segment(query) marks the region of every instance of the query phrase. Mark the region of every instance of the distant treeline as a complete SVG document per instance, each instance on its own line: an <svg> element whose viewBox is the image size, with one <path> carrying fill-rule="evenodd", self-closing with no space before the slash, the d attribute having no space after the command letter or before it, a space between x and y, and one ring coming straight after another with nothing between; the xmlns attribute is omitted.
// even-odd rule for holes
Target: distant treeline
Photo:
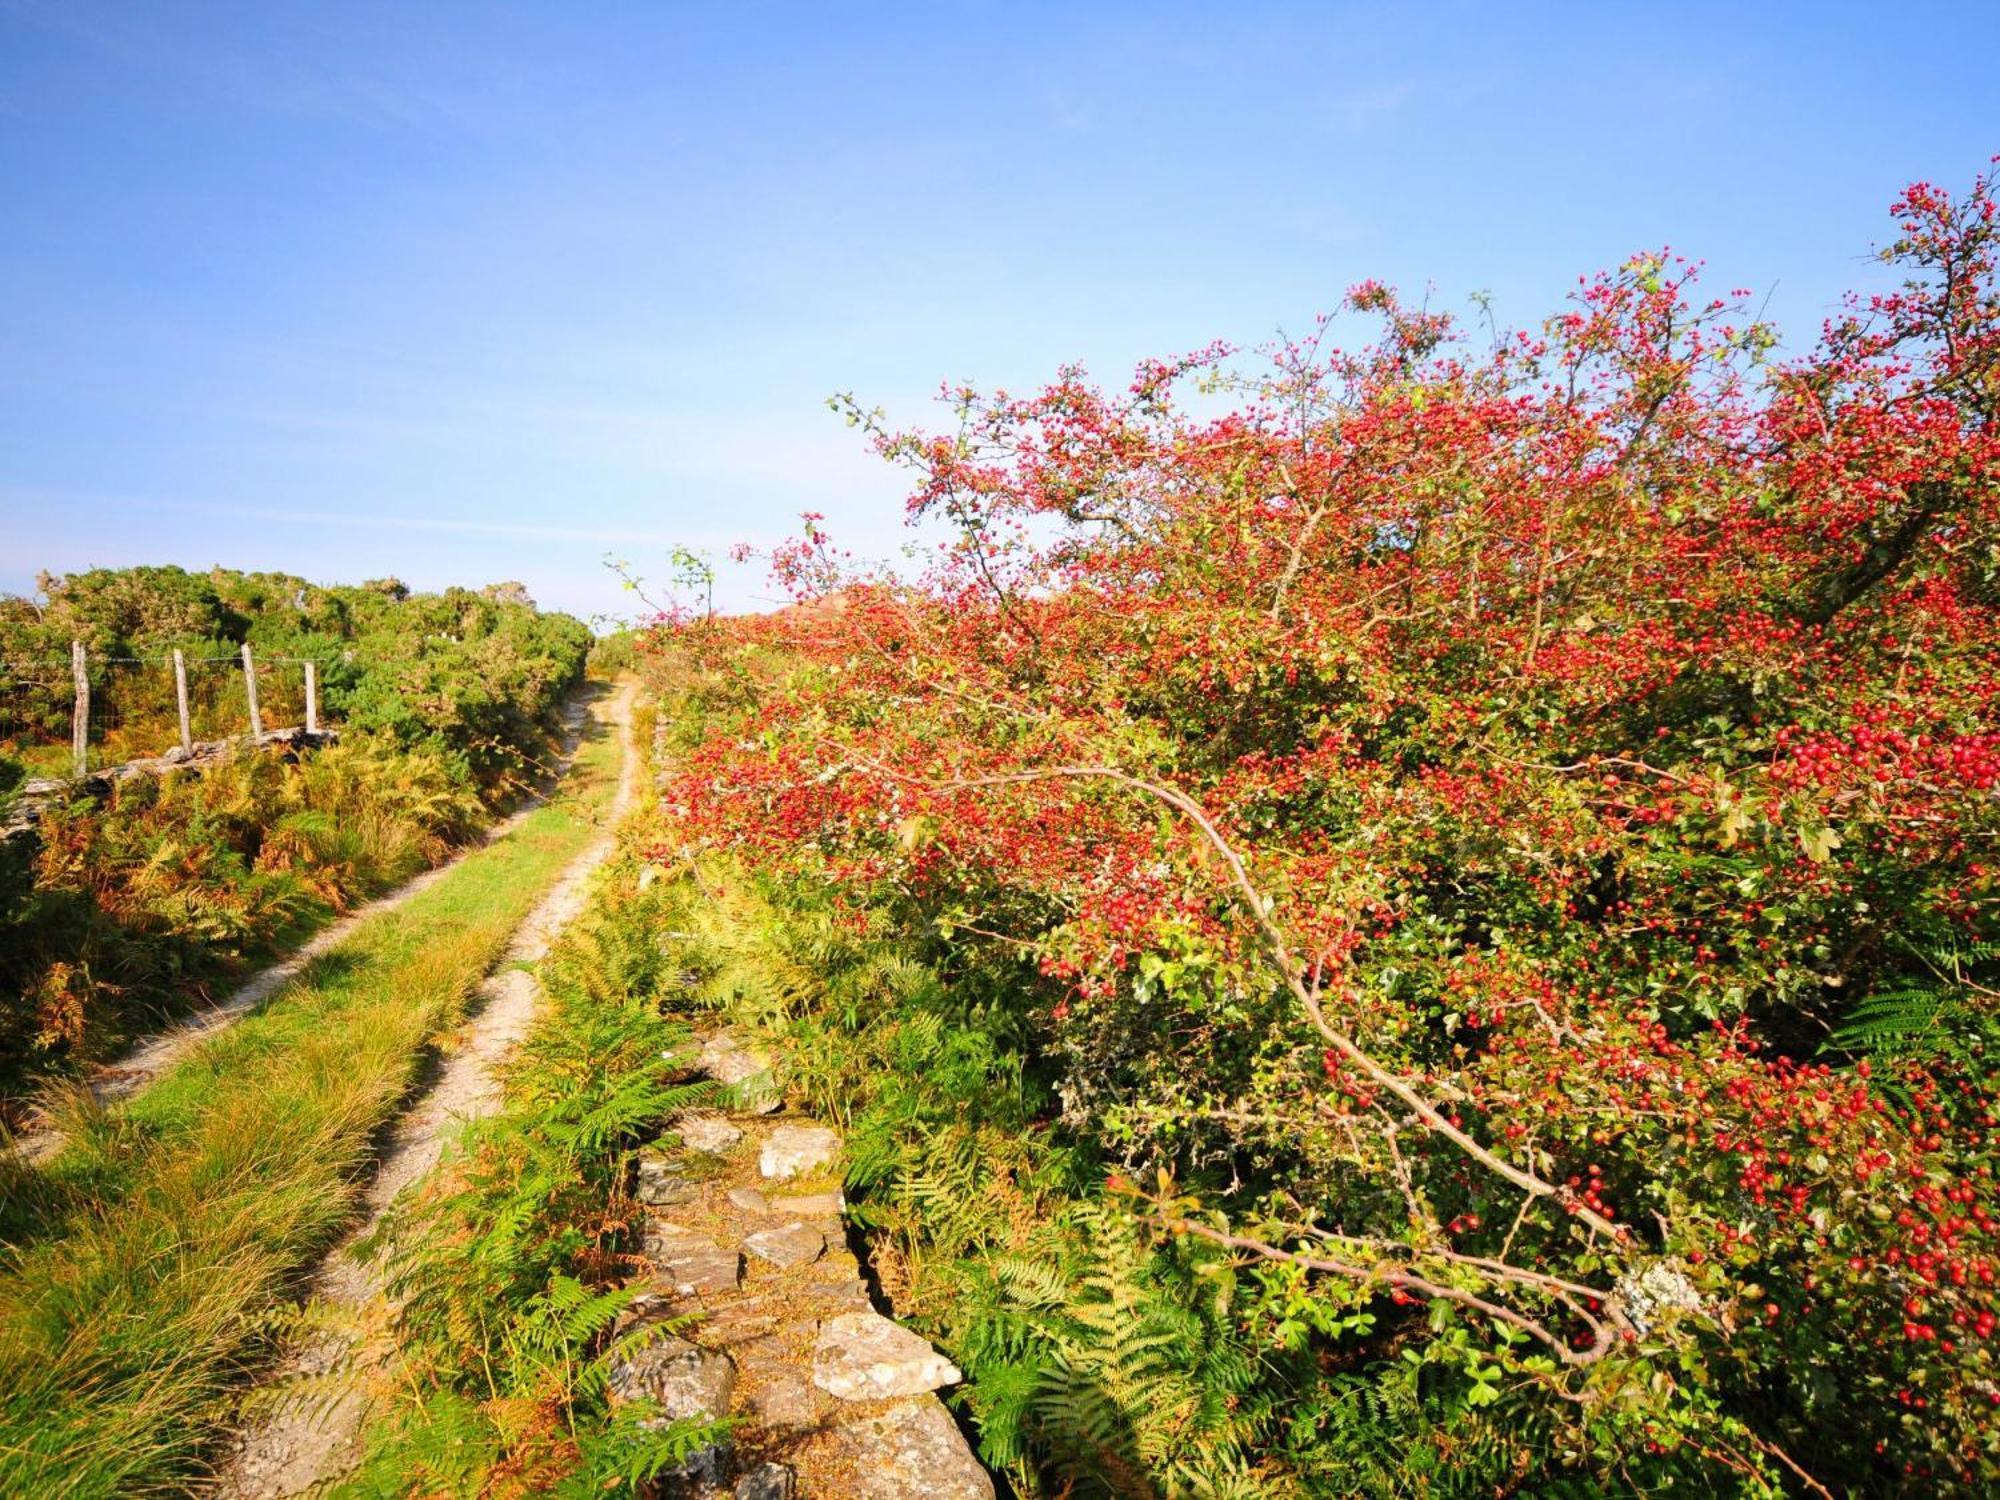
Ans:
<svg viewBox="0 0 2000 1500"><path fill-rule="evenodd" d="M359 732L386 732L406 747L426 744L461 757L488 792L508 779L562 690L579 676L592 642L588 627L570 615L540 612L518 582L423 595L390 577L353 586L321 586L288 574L213 569L200 574L172 566L104 569L38 579L38 598L0 596L0 694L15 755L35 741L66 738L73 691L63 666L75 641L113 672L121 659L162 660L178 647L192 659L232 654L247 642L258 656L316 661L324 716ZM165 693L124 693L123 715L154 714L170 721L174 705ZM0 758L9 754L10 741L0 737Z"/></svg>

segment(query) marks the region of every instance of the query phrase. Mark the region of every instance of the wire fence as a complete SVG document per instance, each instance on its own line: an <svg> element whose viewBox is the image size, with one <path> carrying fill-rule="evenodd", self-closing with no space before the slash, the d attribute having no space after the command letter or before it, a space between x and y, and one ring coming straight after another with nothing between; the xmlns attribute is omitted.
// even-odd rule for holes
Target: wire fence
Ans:
<svg viewBox="0 0 2000 1500"><path fill-rule="evenodd" d="M304 657L257 657L248 651L227 655L112 656L91 654L78 646L67 659L0 660L0 757L20 762L31 776L74 776L200 744L293 728L320 728L316 663Z"/></svg>

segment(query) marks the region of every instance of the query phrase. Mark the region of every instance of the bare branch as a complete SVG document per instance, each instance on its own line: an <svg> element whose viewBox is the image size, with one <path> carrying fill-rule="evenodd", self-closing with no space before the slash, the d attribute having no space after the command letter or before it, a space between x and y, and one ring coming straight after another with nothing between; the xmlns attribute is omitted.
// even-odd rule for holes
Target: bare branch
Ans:
<svg viewBox="0 0 2000 1500"><path fill-rule="evenodd" d="M1629 1241L1629 1230L1583 1204L1574 1194L1496 1154L1452 1122L1408 1082L1372 1056L1327 1017L1318 995L1309 987L1283 933L1271 916L1272 902L1256 888L1241 857L1197 801L1181 791L1105 766L1065 765L942 782L911 776L858 756L855 765L894 780L939 791L1015 785L1052 780L1104 780L1143 793L1170 806L1191 821L1227 866L1235 899L1251 918L1268 961L1298 1001L1313 1027L1330 1046L1372 1082L1404 1103L1423 1124L1492 1172L1536 1198L1552 1200L1587 1225L1620 1243Z"/></svg>
<svg viewBox="0 0 2000 1500"><path fill-rule="evenodd" d="M1414 1272L1381 1265L1370 1266L1289 1251L1254 1238L1227 1233L1189 1219L1163 1216L1162 1223L1171 1231L1265 1258L1362 1282L1380 1284L1429 1299L1446 1301L1474 1310L1517 1329L1544 1345L1566 1364L1581 1369L1597 1362L1614 1349L1619 1337L1607 1326L1595 1322L1591 1343L1579 1350L1537 1320L1468 1291L1436 1282Z"/></svg>

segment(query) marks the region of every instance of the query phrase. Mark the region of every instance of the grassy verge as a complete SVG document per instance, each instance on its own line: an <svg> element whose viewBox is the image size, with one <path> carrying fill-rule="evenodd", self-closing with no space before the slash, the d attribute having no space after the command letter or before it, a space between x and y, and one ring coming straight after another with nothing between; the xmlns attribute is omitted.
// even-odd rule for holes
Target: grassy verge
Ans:
<svg viewBox="0 0 2000 1500"><path fill-rule="evenodd" d="M506 1063L503 1109L467 1127L433 1176L395 1208L379 1242L388 1249L387 1277L397 1302L396 1355L365 1436L363 1462L331 1492L347 1500L426 1495L550 1494L597 1497L643 1493L658 1475L719 1435L717 1426L652 1420L644 1402L611 1408L604 1389L612 1360L665 1330L655 1321L615 1331L637 1289L626 1287L642 1211L627 1194L630 1148L660 1136L678 1109L716 1097L714 1084L679 1082L690 1030L667 1013L686 981L676 945L661 940L681 899L674 882L656 881L629 849L598 873L587 908L561 936L539 970L547 1001L533 1030ZM652 716L643 707L635 716L633 742L643 767L651 741ZM645 828L648 777L631 828Z"/></svg>
<svg viewBox="0 0 2000 1500"><path fill-rule="evenodd" d="M637 862L626 859L605 873L589 910L568 930L541 970L548 1006L509 1064L504 1110L470 1127L443 1169L404 1204L390 1230L389 1280L398 1302L397 1362L366 1436L364 1461L333 1493L347 1500L381 1500L409 1494L468 1497L506 1494L598 1497L646 1493L649 1482L718 1435L715 1425L661 1422L633 1405L611 1408L605 1386L614 1359L666 1329L644 1321L620 1335L617 1321L639 1290L626 1284L644 1212L626 1192L630 1148L660 1136L678 1108L715 1096L714 1084L678 1082L689 1029L662 1014L661 1000L683 980L672 948L658 940L664 882L641 890Z"/></svg>
<svg viewBox="0 0 2000 1500"><path fill-rule="evenodd" d="M4 1181L9 1248L0 1264L0 1493L71 1496L185 1492L245 1372L269 1354L268 1325L301 1268L330 1244L349 1215L374 1139L420 1076L428 1046L462 1016L467 999L547 885L589 842L615 785L619 752L613 735L601 734L583 745L564 791L503 840L475 854L405 906L370 923L243 1022L204 1046L122 1109L68 1121L71 1145L42 1172L13 1167Z"/></svg>

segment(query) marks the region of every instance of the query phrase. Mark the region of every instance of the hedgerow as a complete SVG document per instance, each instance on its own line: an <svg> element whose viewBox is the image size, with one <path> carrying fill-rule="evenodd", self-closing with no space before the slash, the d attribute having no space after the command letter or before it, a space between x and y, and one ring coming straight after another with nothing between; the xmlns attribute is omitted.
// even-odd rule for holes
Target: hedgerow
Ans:
<svg viewBox="0 0 2000 1500"><path fill-rule="evenodd" d="M1702 297L1692 265L1658 253L1592 279L1541 330L1470 343L1442 316L1365 282L1344 303L1384 331L1358 353L1335 348L1335 319L1252 360L1220 346L1145 366L1119 391L1070 370L1029 397L949 390L950 430L902 433L849 401L849 417L913 475L912 513L950 535L920 578L894 578L840 554L816 517L773 561L801 603L773 617L666 619L645 641L680 737L654 840L663 863L709 865L765 917L742 925L773 1016L827 1038L816 1055L888 1121L855 1189L919 1316L968 1369L987 1454L1030 1486L1115 1493L1983 1492L2000 1480L1994 1036L2000 819L2000 308L1993 178L1958 196L1919 183L1896 202L1890 290L1855 299L1793 358L1737 295Z"/></svg>
<svg viewBox="0 0 2000 1500"><path fill-rule="evenodd" d="M200 575L176 567L133 567L40 577L40 600L0 597L0 695L10 720L66 741L72 700L68 673L26 673L25 664L66 661L73 640L95 659L161 658L177 647L195 661L250 645L260 657L313 660L318 667L324 720L463 757L488 791L520 783L561 693L578 679L593 642L589 628L569 615L539 611L519 583L415 594L393 577L356 586L321 586L291 575L215 569ZM139 753L161 753L176 739L170 680L155 675L144 688L111 686L120 740Z"/></svg>
<svg viewBox="0 0 2000 1500"><path fill-rule="evenodd" d="M108 656L156 655L178 645L195 654L248 641L263 654L310 657L320 664L324 718L342 726L341 743L297 753L245 746L222 762L125 781L45 807L32 838L0 845L0 1087L9 1091L108 1054L326 918L440 860L547 767L560 696L580 680L592 637L578 620L537 611L516 586L415 596L393 580L351 588L321 588L284 575L135 567L43 579L44 602L0 601L0 659L27 659L75 639ZM165 726L158 750L172 741L172 703L155 704Z"/></svg>

